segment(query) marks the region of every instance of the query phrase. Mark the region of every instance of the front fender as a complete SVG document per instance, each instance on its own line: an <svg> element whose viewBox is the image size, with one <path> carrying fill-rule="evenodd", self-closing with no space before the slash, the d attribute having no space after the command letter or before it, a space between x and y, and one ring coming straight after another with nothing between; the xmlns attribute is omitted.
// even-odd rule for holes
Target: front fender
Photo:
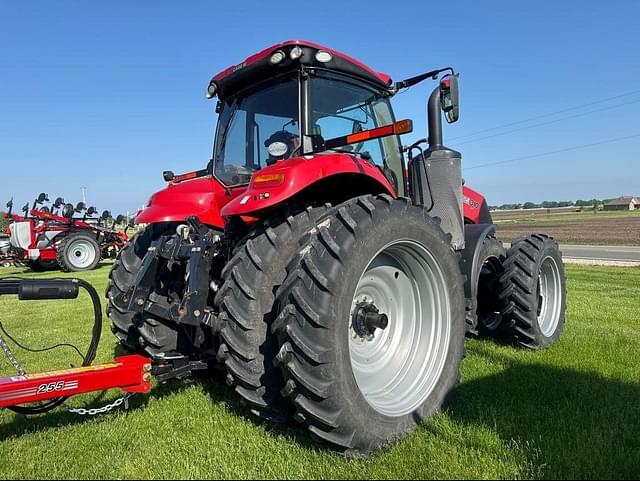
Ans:
<svg viewBox="0 0 640 481"><path fill-rule="evenodd" d="M141 212L136 215L135 221L139 224L145 224L167 222L182 222L191 216L197 216L202 223L221 229L224 229L224 220L221 214L222 207L241 193L244 189L227 190L215 179L209 176L176 183L171 183L164 189L154 194L151 198L148 205Z"/></svg>
<svg viewBox="0 0 640 481"><path fill-rule="evenodd" d="M379 168L372 163L352 155L330 153L332 154L319 154L311 156L299 157L279 162L263 169L254 174L247 190L226 205L221 211L222 217L252 214L280 204L320 181L343 174L359 174L373 181L379 186L381 191L396 197L396 190ZM260 179L269 179L264 182ZM358 190L354 185L354 191Z"/></svg>

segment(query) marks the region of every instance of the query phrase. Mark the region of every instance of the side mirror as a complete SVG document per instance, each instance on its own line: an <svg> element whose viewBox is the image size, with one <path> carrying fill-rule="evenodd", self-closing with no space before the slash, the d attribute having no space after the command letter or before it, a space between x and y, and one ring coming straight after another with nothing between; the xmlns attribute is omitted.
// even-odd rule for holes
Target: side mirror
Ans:
<svg viewBox="0 0 640 481"><path fill-rule="evenodd" d="M94 206L90 206L87 211L86 214L88 216L92 216L97 213L97 210Z"/></svg>
<svg viewBox="0 0 640 481"><path fill-rule="evenodd" d="M6 207L10 213L11 209L12 211L13 205L13 198L7 202Z"/></svg>
<svg viewBox="0 0 640 481"><path fill-rule="evenodd" d="M87 205L83 202L79 202L76 206L75 208L75 212L80 213L85 210L87 209L86 206Z"/></svg>
<svg viewBox="0 0 640 481"><path fill-rule="evenodd" d="M36 201L37 204L42 204L49 201L48 196L46 193L40 193Z"/></svg>
<svg viewBox="0 0 640 481"><path fill-rule="evenodd" d="M55 199L53 206L56 209L60 208L65 202L63 198L61 197L59 197Z"/></svg>
<svg viewBox="0 0 640 481"><path fill-rule="evenodd" d="M64 205L62 212L62 216L68 219L72 219L74 212L74 208L72 204L68 203Z"/></svg>
<svg viewBox="0 0 640 481"><path fill-rule="evenodd" d="M27 217L28 215L29 209L29 205L28 203L24 205L22 209L22 212L24 212L24 216Z"/></svg>
<svg viewBox="0 0 640 481"><path fill-rule="evenodd" d="M459 99L458 76L457 74L449 74L442 78L440 84L440 95L443 112L448 123L455 123L459 118Z"/></svg>
<svg viewBox="0 0 640 481"><path fill-rule="evenodd" d="M175 179L175 175L173 171L164 171L163 174L163 178L166 182L170 182L174 180Z"/></svg>

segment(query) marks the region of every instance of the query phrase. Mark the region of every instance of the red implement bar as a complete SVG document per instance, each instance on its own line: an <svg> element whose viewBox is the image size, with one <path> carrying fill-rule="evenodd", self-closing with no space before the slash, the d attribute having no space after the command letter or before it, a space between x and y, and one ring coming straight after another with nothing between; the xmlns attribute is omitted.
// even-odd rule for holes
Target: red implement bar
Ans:
<svg viewBox="0 0 640 481"><path fill-rule="evenodd" d="M38 402L60 397L66 397L115 388L119 388L128 393L148 393L151 388L151 359L140 355L129 355L116 358L113 363L19 376L0 378L0 408L12 406L20 404Z"/></svg>

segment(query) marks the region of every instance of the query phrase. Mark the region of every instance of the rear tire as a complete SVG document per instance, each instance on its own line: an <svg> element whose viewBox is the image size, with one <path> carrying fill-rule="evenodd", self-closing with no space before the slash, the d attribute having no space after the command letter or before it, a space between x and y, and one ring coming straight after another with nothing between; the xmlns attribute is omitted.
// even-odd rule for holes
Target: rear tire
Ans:
<svg viewBox="0 0 640 481"><path fill-rule="evenodd" d="M143 260L151 243L160 233L154 234L157 228L152 225L128 242L119 253L115 262L109 274L109 280L106 293L108 299L107 314L111 321L111 330L117 338L122 346L131 351L144 351L152 355L170 351L176 348L177 340L177 331L160 320L150 316L119 309L113 300L117 296L127 291L134 282Z"/></svg>
<svg viewBox="0 0 640 481"><path fill-rule="evenodd" d="M227 371L227 383L233 387L254 415L272 421L285 422L293 409L289 401L281 396L280 391L284 385L282 374L273 363L278 347L276 336L269 329L277 314L274 304L275 292L286 277L286 266L298 251L300 238L315 225L316 221L328 208L308 208L303 212L286 217L278 216L269 220L255 230L235 249L235 253L222 272L224 283L214 302L220 309L219 319L223 324L219 332L220 344L217 357Z"/></svg>
<svg viewBox="0 0 640 481"><path fill-rule="evenodd" d="M281 312L273 327L281 344L276 360L283 370L287 382L282 392L289 396L296 408L296 419L306 424L313 435L348 454L365 455L406 433L440 409L459 379L459 368L464 351L465 307L463 280L457 258L437 220L429 217L422 207L412 206L407 199L394 200L387 196L365 196L344 203L316 227L317 231L300 252L300 260L290 272L278 295ZM362 331L356 315L371 302L389 317L386 328Z"/></svg>
<svg viewBox="0 0 640 481"><path fill-rule="evenodd" d="M504 267L505 271L501 279L502 289L500 296L504 304L502 311L505 333L517 346L533 349L545 348L557 341L564 327L566 304L566 283L563 263L558 244L551 238L543 234L536 234L514 240L508 252Z"/></svg>
<svg viewBox="0 0 640 481"><path fill-rule="evenodd" d="M95 237L89 234L81 232L72 232L63 237L57 245L57 262L64 272L79 272L91 270L95 268L99 262L101 257L101 249Z"/></svg>

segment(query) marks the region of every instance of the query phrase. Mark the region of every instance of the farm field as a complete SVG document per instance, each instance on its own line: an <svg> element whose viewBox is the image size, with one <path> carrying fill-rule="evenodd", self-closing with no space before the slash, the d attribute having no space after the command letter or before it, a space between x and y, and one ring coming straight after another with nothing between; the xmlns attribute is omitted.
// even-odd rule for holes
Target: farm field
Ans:
<svg viewBox="0 0 640 481"><path fill-rule="evenodd" d="M537 231L546 232L562 244L611 245L640 246L640 211L624 212L597 212L587 211L579 213L573 212L529 215L524 211L520 213L492 213L497 227L497 234L500 239L509 242L518 236Z"/></svg>
<svg viewBox="0 0 640 481"><path fill-rule="evenodd" d="M517 350L488 341L466 340L468 355L462 366L463 379L449 408L412 434L369 459L346 459L317 444L301 429L254 422L227 387L221 374L154 387L151 395L132 398L130 411L120 411L92 419L80 418L60 410L35 418L25 418L0 410L0 478L158 478L167 479L286 478L388 479L395 478L592 478L636 478L640 473L640 368L636 359L640 348L638 299L640 295L640 268L616 268L567 266L569 297L566 329L560 342L547 350L536 352ZM87 346L92 312L86 295L76 301L21 302L5 296L0 298L0 322L19 340L34 348L65 341ZM28 370L68 366L79 359L69 350L37 355L15 351ZM117 347L105 317L103 337L97 361L111 360ZM110 265L105 263L96 270L82 275L103 295ZM102 405L120 396L114 392L72 399L71 406ZM0 277L26 275L21 268L0 269ZM0 374L14 374L4 356L0 356ZM66 274L50 273L37 275L72 277Z"/></svg>

